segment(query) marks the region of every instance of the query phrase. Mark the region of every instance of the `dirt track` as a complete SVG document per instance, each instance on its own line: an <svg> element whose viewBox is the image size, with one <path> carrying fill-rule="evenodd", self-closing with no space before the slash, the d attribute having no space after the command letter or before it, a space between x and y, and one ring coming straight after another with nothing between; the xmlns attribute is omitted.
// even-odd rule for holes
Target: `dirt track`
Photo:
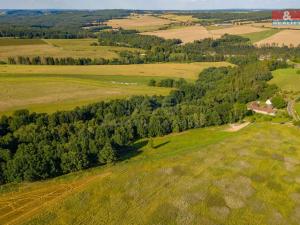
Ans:
<svg viewBox="0 0 300 225"><path fill-rule="evenodd" d="M16 194L11 197L0 197L0 224L11 225L20 224L29 219L33 216L37 214L41 209L45 208L57 203L70 195L78 192L95 180L104 178L110 175L109 171L108 173L103 174L89 177L90 178L67 184L59 184L33 191L27 192L20 194Z"/></svg>

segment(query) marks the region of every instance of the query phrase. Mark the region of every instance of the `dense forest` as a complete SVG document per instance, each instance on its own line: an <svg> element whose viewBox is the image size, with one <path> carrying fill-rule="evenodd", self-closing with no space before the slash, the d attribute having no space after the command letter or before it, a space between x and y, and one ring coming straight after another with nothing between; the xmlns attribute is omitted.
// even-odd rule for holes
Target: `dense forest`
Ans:
<svg viewBox="0 0 300 225"><path fill-rule="evenodd" d="M125 100L115 100L108 102L101 102L69 111L57 112L53 114L44 114L30 113L26 110L17 111L11 116L2 116L0 120L0 183L16 182L25 180L31 181L44 179L120 160L125 156L133 154L135 150L131 147L133 142L142 138L160 136L175 132L179 132L189 129L223 124L238 121L248 114L246 103L258 99L266 99L272 97L277 91L277 87L267 83L272 77L269 64L265 62L254 61L254 62L236 67L210 68L203 71L199 76L198 80L193 84L182 81L176 83L176 88L167 97L157 96L135 96ZM164 81L161 85L168 85L171 81Z"/></svg>
<svg viewBox="0 0 300 225"><path fill-rule="evenodd" d="M120 18L128 16L132 11L126 10L98 10L94 11L66 10L6 10L0 16L0 37L38 38L55 38L53 39L61 38L65 39L78 38L97 37L94 33L96 29L81 29L88 25L93 22L96 22L100 24L105 21L115 18ZM103 25L104 29L105 25Z"/></svg>

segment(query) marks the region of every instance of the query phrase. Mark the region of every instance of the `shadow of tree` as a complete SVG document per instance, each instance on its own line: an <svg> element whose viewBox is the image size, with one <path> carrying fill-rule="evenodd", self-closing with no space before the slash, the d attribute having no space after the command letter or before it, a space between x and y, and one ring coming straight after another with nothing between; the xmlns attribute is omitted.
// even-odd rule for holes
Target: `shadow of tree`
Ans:
<svg viewBox="0 0 300 225"><path fill-rule="evenodd" d="M157 149L168 144L169 143L171 142L169 141L165 141L167 142L164 142L158 145L154 146L154 149Z"/></svg>
<svg viewBox="0 0 300 225"><path fill-rule="evenodd" d="M137 156L143 152L139 150L148 144L148 140L143 140L141 141L136 142L130 146L126 147L123 147L123 148L119 150L119 160L117 161L124 161Z"/></svg>

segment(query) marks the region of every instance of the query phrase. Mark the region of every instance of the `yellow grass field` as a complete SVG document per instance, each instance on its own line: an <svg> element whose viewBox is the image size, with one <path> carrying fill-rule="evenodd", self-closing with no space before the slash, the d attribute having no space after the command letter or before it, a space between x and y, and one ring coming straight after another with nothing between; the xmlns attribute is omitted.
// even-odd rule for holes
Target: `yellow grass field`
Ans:
<svg viewBox="0 0 300 225"><path fill-rule="evenodd" d="M228 66L233 65L226 62L203 62L199 63L191 63L187 64L183 63L147 64L129 65L117 65L75 66L37 66L15 65L0 65L0 74L45 74L72 75L76 74L93 75L105 75L131 76L164 77L179 78L192 79L196 79L198 75L203 69L211 67Z"/></svg>
<svg viewBox="0 0 300 225"><path fill-rule="evenodd" d="M181 39L183 42L184 43L192 42L196 40L201 40L207 38L212 38L212 35L208 32L206 28L202 26L187 26L189 27L184 27L176 29L160 30L162 31L146 32L141 34L146 35L153 35L161 37L167 39L175 39L173 38Z"/></svg>
<svg viewBox="0 0 300 225"><path fill-rule="evenodd" d="M110 59L119 57L118 52L126 50L132 51L137 49L119 47L97 46L91 46L92 43L97 42L97 39L62 39L56 40L54 39L44 40L44 44L36 44L38 43L30 44L31 43L21 44L24 42L20 39L15 45L2 45L0 48L0 60L7 60L8 57L26 56L30 57L39 56L43 57L44 56L56 57L60 58L67 57L73 57L77 58L81 57L100 58Z"/></svg>
<svg viewBox="0 0 300 225"><path fill-rule="evenodd" d="M266 39L260 41L256 43L259 46L267 44L271 45L275 43L276 45L280 46L285 45L289 46L291 45L296 46L300 45L300 30L284 30Z"/></svg>
<svg viewBox="0 0 300 225"><path fill-rule="evenodd" d="M112 27L115 28L132 29L137 30L142 32L143 31L157 30L165 25L172 23L172 21L170 20L157 17L149 15L133 15L123 19L114 19L107 22L107 25Z"/></svg>

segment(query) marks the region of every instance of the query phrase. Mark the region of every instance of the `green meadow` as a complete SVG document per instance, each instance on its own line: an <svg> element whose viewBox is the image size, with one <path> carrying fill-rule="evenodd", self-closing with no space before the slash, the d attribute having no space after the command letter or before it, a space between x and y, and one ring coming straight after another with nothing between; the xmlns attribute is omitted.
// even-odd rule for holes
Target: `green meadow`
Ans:
<svg viewBox="0 0 300 225"><path fill-rule="evenodd" d="M275 77L271 80L271 83L277 84L281 89L287 91L300 92L300 76L299 69L287 68L289 69L280 69L273 72L273 76Z"/></svg>
<svg viewBox="0 0 300 225"><path fill-rule="evenodd" d="M199 224L204 225L268 225L281 224L295 225L300 224L300 148L299 129L291 126L264 122L251 124L247 127L237 132L228 132L226 126L191 130L186 132L153 139L153 146L148 145L145 139L133 144L134 150L118 164L104 168L94 169L42 182L2 186L1 202L8 201L20 201L17 207L23 207L23 211L15 212L14 220L8 215L0 217L4 221L14 221L18 224L34 225L51 224L83 224L138 225L142 224L157 225L162 224L195 225ZM62 199L58 198L53 201L38 207L38 203L33 204L34 199L31 195L37 191L50 192L63 185L84 182L86 183L80 189L71 191L72 195L66 196ZM29 207L23 206L19 196L27 197L25 204ZM30 207L36 207L33 212Z"/></svg>

